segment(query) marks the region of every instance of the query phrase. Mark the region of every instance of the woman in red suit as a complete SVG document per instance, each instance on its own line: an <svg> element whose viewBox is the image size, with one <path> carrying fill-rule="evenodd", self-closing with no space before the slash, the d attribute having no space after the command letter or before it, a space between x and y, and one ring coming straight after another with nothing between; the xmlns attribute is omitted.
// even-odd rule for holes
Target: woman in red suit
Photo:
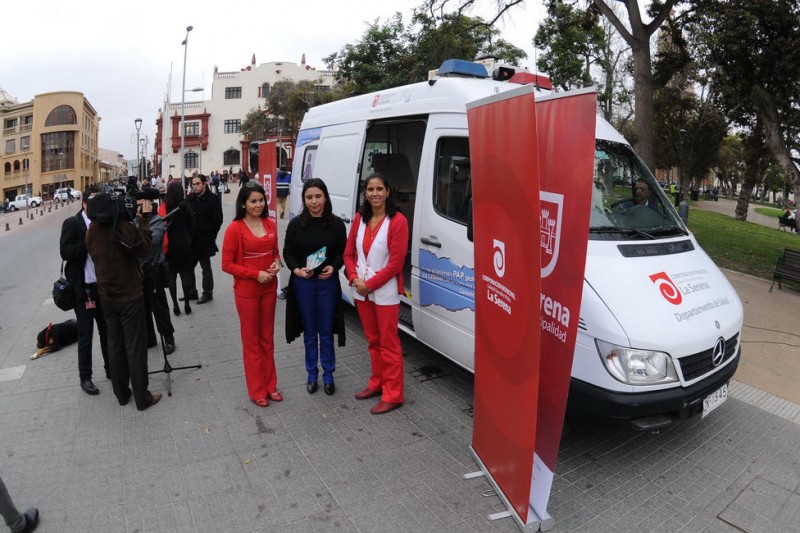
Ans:
<svg viewBox="0 0 800 533"><path fill-rule="evenodd" d="M372 374L366 388L355 395L356 399L365 399L382 394L381 402L371 409L371 414L383 414L401 406L404 400L402 349L398 332L400 293L404 293L403 268L408 247L408 224L406 218L398 211L391 195L391 189L385 177L374 173L367 177L364 188L364 202L352 222L344 254L344 263L359 316L367 338L372 370Z"/></svg>
<svg viewBox="0 0 800 533"><path fill-rule="evenodd" d="M222 270L234 276L234 290L235 302L240 321L245 377L250 399L259 406L266 407L270 400L277 402L282 401L282 395L277 389L277 378L274 360L274 323L277 293L276 275L280 269L277 228L274 222L265 216L267 212L264 189L256 183L241 188L236 201L236 213L233 221L227 228L224 236L222 254Z"/></svg>

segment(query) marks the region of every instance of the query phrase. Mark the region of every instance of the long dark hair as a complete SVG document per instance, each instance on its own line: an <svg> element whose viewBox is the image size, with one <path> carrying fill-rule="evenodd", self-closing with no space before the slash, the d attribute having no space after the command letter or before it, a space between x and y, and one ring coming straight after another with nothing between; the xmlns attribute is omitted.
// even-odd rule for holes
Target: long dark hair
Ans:
<svg viewBox="0 0 800 533"><path fill-rule="evenodd" d="M184 199L184 191L181 182L177 181L173 181L167 188L164 201L168 212L170 211L179 205Z"/></svg>
<svg viewBox="0 0 800 533"><path fill-rule="evenodd" d="M262 218L266 218L268 210L268 206L266 203L266 195L262 186L254 182L248 182L246 186L242 186L237 196L236 203L236 208L234 220L240 220L246 217L246 210L245 205L247 201L252 193L259 193L265 198L265 205L260 216Z"/></svg>
<svg viewBox="0 0 800 533"><path fill-rule="evenodd" d="M305 203L305 192L310 188L317 188L321 190L325 199L325 203L321 218L324 219L325 223L329 223L330 217L332 213L332 208L329 193L326 185L322 179L318 178L312 178L303 184L301 198L303 206L298 218L302 226L306 226L311 216Z"/></svg>
<svg viewBox="0 0 800 533"><path fill-rule="evenodd" d="M373 214L371 205L366 199L366 190L370 181L374 179L380 179L387 190L388 194L385 203L386 217L391 218L398 210L398 209L394 201L391 187L386 177L378 173L375 172L368 175L364 183L363 189L365 197L359 209L359 213L361 217L361 221L366 224L371 218Z"/></svg>

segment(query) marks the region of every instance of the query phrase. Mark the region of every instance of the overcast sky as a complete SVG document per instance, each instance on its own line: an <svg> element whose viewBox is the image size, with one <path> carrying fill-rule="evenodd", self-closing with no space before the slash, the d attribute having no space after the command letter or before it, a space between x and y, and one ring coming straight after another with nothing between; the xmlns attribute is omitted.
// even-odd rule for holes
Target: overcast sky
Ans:
<svg viewBox="0 0 800 533"><path fill-rule="evenodd" d="M21 103L29 101L37 94L66 90L82 91L100 115L100 147L120 151L128 160L136 157L134 118L143 118L142 135L148 135L148 155L154 144L157 113L167 92L169 77L172 70L172 101L180 102L185 30L191 24L186 72L186 88L202 87L209 98L214 65L221 71L233 71L248 66L254 53L258 64L273 61L299 62L304 52L308 64L319 69L325 68L322 58L359 39L369 23L379 17L385 19L400 10L406 23L413 7L421 4L420 0L396 0L389 2L371 0L305 0L249 2L191 3L178 0L140 0L136 2L101 2L97 0L38 0L34 9L26 2L3 2L3 43L0 47L0 87ZM529 54L527 66L533 66L532 38L543 9L538 1L529 0L527 8L516 6L499 27L505 38ZM474 14L488 15L494 0L478 0L479 8ZM203 97L203 93L188 93L187 100Z"/></svg>

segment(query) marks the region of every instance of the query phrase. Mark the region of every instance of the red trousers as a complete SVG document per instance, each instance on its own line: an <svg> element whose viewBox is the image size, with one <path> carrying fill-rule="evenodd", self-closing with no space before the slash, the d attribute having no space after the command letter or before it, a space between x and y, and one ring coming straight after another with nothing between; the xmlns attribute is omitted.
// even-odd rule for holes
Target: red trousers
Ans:
<svg viewBox="0 0 800 533"><path fill-rule="evenodd" d="M368 385L371 390L382 390L382 400L386 402L399 403L404 402L404 379L402 351L398 330L399 314L399 304L386 306L377 305L371 301L364 301L356 300L356 306L365 334L370 355L372 372Z"/></svg>
<svg viewBox="0 0 800 533"><path fill-rule="evenodd" d="M235 303L239 317L242 342L244 370L249 397L254 400L266 399L268 394L277 390L277 377L274 359L274 325L277 294L274 285L270 284L269 290L254 296L247 296L235 295Z"/></svg>

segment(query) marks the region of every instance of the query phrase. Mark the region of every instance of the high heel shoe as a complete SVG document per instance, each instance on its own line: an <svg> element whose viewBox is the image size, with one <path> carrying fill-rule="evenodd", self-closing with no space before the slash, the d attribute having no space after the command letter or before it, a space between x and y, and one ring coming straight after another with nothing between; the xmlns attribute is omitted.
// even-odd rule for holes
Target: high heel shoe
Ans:
<svg viewBox="0 0 800 533"><path fill-rule="evenodd" d="M181 311L179 306L175 306L173 309L173 311L176 316L180 316L181 315Z"/></svg>
<svg viewBox="0 0 800 533"><path fill-rule="evenodd" d="M268 394L268 399L274 402L278 402L282 401L283 398L281 392L277 391Z"/></svg>
<svg viewBox="0 0 800 533"><path fill-rule="evenodd" d="M192 310L188 302L185 305L184 309L185 313L186 314L188 315L192 313Z"/></svg>
<svg viewBox="0 0 800 533"><path fill-rule="evenodd" d="M257 399L252 399L251 401L260 407L266 407L270 404L269 403L268 399L264 398L266 399L261 399L255 400Z"/></svg>

